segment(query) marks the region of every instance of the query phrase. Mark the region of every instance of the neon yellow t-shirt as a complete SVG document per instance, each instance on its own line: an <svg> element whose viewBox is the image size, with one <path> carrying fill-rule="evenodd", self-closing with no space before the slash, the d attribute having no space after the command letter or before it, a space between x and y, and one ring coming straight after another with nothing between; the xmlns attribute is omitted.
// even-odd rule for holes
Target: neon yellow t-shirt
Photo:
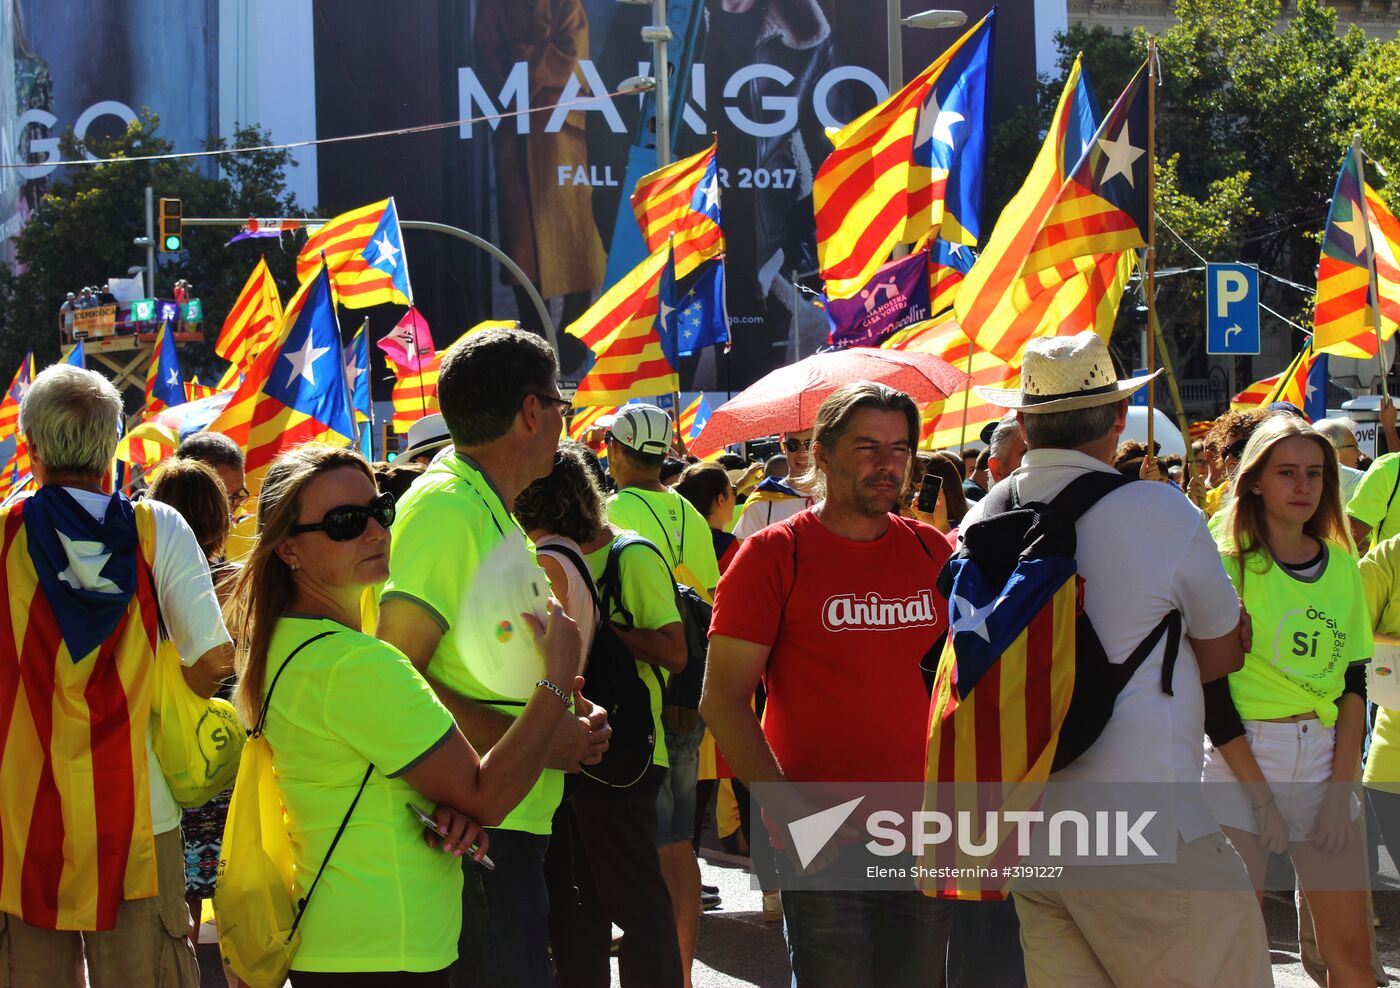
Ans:
<svg viewBox="0 0 1400 988"><path fill-rule="evenodd" d="M391 531L390 576L379 599L405 598L423 607L444 633L429 663L430 675L456 692L513 717L519 715L537 680L544 675L543 661L519 615L529 612L544 618L551 585L535 560L533 548L485 475L462 454L453 454L433 463L404 496ZM546 768L530 792L500 824L500 828L548 836L563 790L563 772Z"/></svg>
<svg viewBox="0 0 1400 988"><path fill-rule="evenodd" d="M1208 518L1214 517L1224 506L1230 490L1230 482L1228 480L1207 491L1204 510Z"/></svg>
<svg viewBox="0 0 1400 988"><path fill-rule="evenodd" d="M708 523L695 507L681 495L672 491L658 492L626 487L608 500L608 520L617 527L638 533L659 547L674 571L683 566L694 578L693 587L711 599L719 580L719 571Z"/></svg>
<svg viewBox="0 0 1400 988"><path fill-rule="evenodd" d="M292 966L297 970L323 972L439 970L455 961L461 914L461 861L425 846L421 827L404 805L410 801L429 811L432 806L399 776L444 743L453 728L453 718L404 654L391 646L328 619L284 616L275 627L269 650L265 691L283 662L302 643L327 630L335 633L304 648L286 666L273 695L266 728L293 844L297 897L306 893L370 763L375 766L300 924L302 943Z"/></svg>
<svg viewBox="0 0 1400 988"><path fill-rule="evenodd" d="M1375 633L1400 636L1400 538L1392 538L1375 545L1359 563L1359 571ZM1379 705L1362 779L1366 786L1392 792L1400 792L1400 712Z"/></svg>
<svg viewBox="0 0 1400 988"><path fill-rule="evenodd" d="M1269 558L1251 554L1241 589L1239 558L1222 556L1226 572L1243 599L1253 623L1253 648L1246 656L1242 669L1229 675L1230 693L1243 720L1268 720L1315 712L1325 727L1334 725L1337 717L1336 702L1343 690L1347 666L1370 659L1372 651L1371 625L1355 556L1329 543L1322 571L1310 580L1298 578Z"/></svg>
<svg viewBox="0 0 1400 988"><path fill-rule="evenodd" d="M656 630L681 621L675 598L674 583L666 565L658 555L645 547L634 547L624 550L619 558L619 572L621 587L621 602L632 616L633 627ZM652 716L657 740L652 764L668 767L669 763L661 718L663 704L662 682L669 682L669 672L637 659L638 674L646 684L650 695ZM610 546L604 546L584 556L594 583L601 579L606 567ZM622 622L619 610L615 607L610 618Z"/></svg>
<svg viewBox="0 0 1400 988"><path fill-rule="evenodd" d="M1390 453L1378 457L1364 474L1346 508L1347 514L1374 529L1370 540L1373 545L1400 534L1400 496L1395 496L1400 479L1400 453Z"/></svg>

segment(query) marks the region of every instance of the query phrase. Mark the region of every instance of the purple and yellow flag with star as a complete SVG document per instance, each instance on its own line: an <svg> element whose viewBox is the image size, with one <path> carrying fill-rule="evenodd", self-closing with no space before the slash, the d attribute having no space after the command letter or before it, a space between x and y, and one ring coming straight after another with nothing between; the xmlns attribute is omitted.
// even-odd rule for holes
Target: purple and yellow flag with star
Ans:
<svg viewBox="0 0 1400 988"><path fill-rule="evenodd" d="M1400 322L1400 224L1373 188L1362 183L1354 148L1347 152L1335 187L1324 234L1317 276L1313 346L1317 352L1357 358L1374 357L1379 350L1374 310L1380 308L1380 338L1390 339ZM1371 269L1374 264L1379 299L1371 297Z"/></svg>

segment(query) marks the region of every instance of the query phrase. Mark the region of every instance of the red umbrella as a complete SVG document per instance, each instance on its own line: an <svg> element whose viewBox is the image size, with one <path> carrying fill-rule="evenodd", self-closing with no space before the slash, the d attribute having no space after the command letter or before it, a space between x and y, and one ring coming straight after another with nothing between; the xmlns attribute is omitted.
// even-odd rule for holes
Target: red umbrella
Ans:
<svg viewBox="0 0 1400 988"><path fill-rule="evenodd" d="M907 393L919 404L945 399L967 387L968 376L937 356L925 353L858 347L820 353L770 373L714 411L699 437L691 444L690 453L701 457L734 443L779 433L804 431L813 427L819 406L832 392L849 383L876 381Z"/></svg>

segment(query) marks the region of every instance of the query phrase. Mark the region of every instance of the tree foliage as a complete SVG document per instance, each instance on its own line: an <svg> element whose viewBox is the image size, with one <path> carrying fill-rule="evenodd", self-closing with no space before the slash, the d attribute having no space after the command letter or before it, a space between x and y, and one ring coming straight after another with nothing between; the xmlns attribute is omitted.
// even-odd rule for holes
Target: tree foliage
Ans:
<svg viewBox="0 0 1400 988"><path fill-rule="evenodd" d="M145 264L145 248L132 243L145 233L144 188L151 185L155 197L180 198L187 216L283 215L298 208L284 181L291 158L286 151L260 151L214 159L114 162L61 168L15 241L18 273L0 271L0 375L7 381L25 352L33 348L39 367L58 358L58 309L66 294L84 285L104 284L109 276L127 277L128 267ZM282 284L291 283L295 257L262 240L221 248L234 231L227 228L186 228L184 252L157 256L156 295L170 299L175 280L187 278L204 305L207 345L186 351L186 367L208 378L222 363L212 358L212 342L259 252L264 251ZM122 135L110 141L77 142L70 133L60 141L64 159L77 158L84 149L101 158L126 158L169 153L175 149L158 134L159 119L148 111ZM269 143L269 134L254 125L236 128L232 146L251 148ZM216 138L209 149L225 146Z"/></svg>

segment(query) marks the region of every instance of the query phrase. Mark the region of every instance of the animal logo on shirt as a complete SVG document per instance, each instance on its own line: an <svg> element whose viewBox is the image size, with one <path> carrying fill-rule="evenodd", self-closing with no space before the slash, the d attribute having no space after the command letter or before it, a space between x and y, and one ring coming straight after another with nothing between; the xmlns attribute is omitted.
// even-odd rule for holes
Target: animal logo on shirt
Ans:
<svg viewBox="0 0 1400 988"><path fill-rule="evenodd" d="M853 631L894 631L917 627L934 627L939 623L939 612L935 607L932 591L924 590L909 598L885 598L874 591L863 595L841 594L829 597L822 606L823 627L830 632Z"/></svg>

